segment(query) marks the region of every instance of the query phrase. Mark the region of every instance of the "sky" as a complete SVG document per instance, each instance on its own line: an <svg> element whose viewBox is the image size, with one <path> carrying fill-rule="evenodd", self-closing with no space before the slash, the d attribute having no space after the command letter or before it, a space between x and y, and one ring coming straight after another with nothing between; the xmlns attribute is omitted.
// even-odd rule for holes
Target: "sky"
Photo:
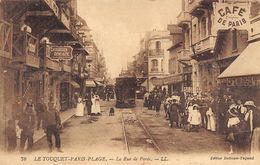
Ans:
<svg viewBox="0 0 260 165"><path fill-rule="evenodd" d="M100 51L103 51L106 61L109 74L113 77L117 77L122 68L126 70L127 62L133 61L133 56L137 54L140 48L140 40L144 33L155 28L159 30L166 30L168 24L175 23L177 15L181 12L181 0L78 0L78 14L85 19L91 30L91 34Z"/></svg>

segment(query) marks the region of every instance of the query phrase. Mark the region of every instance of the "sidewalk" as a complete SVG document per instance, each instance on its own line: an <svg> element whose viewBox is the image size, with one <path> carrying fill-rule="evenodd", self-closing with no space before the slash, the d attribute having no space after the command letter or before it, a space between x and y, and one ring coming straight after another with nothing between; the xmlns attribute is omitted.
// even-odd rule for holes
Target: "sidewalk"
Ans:
<svg viewBox="0 0 260 165"><path fill-rule="evenodd" d="M75 112L75 108L71 108L73 109L69 109L65 111L62 111L60 114L61 121L62 125L64 123L69 119L74 116ZM34 135L34 143L35 143L44 137L46 134L45 134L43 129L39 129L41 130L35 130Z"/></svg>

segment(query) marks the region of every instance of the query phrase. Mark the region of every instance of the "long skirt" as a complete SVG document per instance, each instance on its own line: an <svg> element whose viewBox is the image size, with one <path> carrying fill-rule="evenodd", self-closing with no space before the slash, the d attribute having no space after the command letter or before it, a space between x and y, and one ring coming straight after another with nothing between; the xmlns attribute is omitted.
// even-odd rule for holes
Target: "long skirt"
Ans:
<svg viewBox="0 0 260 165"><path fill-rule="evenodd" d="M260 127L254 129L251 143L251 153L254 154L260 154Z"/></svg>
<svg viewBox="0 0 260 165"><path fill-rule="evenodd" d="M78 103L76 109L75 117L76 116L84 116L84 104L82 103Z"/></svg>
<svg viewBox="0 0 260 165"><path fill-rule="evenodd" d="M95 107L92 111L92 113L96 114L101 113L100 104L100 102L96 100L95 103Z"/></svg>
<svg viewBox="0 0 260 165"><path fill-rule="evenodd" d="M216 121L214 116L212 115L208 116L207 117L207 122L208 120L207 125L207 129L211 131L216 131Z"/></svg>

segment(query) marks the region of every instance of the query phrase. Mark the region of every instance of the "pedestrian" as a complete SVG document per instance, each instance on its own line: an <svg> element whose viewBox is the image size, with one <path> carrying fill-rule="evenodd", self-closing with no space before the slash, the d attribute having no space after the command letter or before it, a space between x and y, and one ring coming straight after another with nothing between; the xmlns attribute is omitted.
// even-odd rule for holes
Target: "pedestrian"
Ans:
<svg viewBox="0 0 260 165"><path fill-rule="evenodd" d="M235 149L235 152L237 152L237 149L240 138L239 139L239 134L242 132L240 128L239 124L241 121L241 114L235 105L232 105L228 110L227 117L228 115L227 130L227 140L229 141L230 145L230 149L229 154L233 154Z"/></svg>
<svg viewBox="0 0 260 165"><path fill-rule="evenodd" d="M75 116L84 116L84 105L83 101L81 97L78 98L78 103L77 104Z"/></svg>
<svg viewBox="0 0 260 165"><path fill-rule="evenodd" d="M37 130L39 130L41 125L42 125L44 110L45 112L47 108L45 102L44 104L44 99L42 98L41 97L40 102L39 101L36 105L35 112L36 110L37 124ZM42 127L43 129L43 126Z"/></svg>
<svg viewBox="0 0 260 165"><path fill-rule="evenodd" d="M22 129L20 137L20 152L23 154L26 141L28 142L27 145L27 151L30 152L32 151L33 143L33 139L35 124L35 115L34 104L32 103L32 99L29 99L27 103L25 105L23 114L22 114L20 119L18 123L18 126Z"/></svg>
<svg viewBox="0 0 260 165"><path fill-rule="evenodd" d="M161 99L159 95L156 95L155 98L155 104L156 116L159 116L161 104Z"/></svg>
<svg viewBox="0 0 260 165"><path fill-rule="evenodd" d="M226 129L225 129L227 124L226 119L227 110L229 109L228 100L228 96L226 95L222 95L224 96L220 98L218 103L217 116L217 129L219 134L224 134L226 133Z"/></svg>
<svg viewBox="0 0 260 165"><path fill-rule="evenodd" d="M148 98L148 109L151 110L153 106L154 97L152 92L150 92Z"/></svg>
<svg viewBox="0 0 260 165"><path fill-rule="evenodd" d="M171 96L169 96L171 95L167 96L164 102L164 106L165 116L166 120L169 120L169 114L170 104Z"/></svg>
<svg viewBox="0 0 260 165"><path fill-rule="evenodd" d="M85 107L87 111L88 116L92 115L91 114L92 108L92 104L91 95L87 93L84 100L85 102Z"/></svg>
<svg viewBox="0 0 260 165"><path fill-rule="evenodd" d="M92 112L90 113L97 115L101 115L100 100L99 96L96 94L94 94L93 96L92 103L93 101L92 108Z"/></svg>
<svg viewBox="0 0 260 165"><path fill-rule="evenodd" d="M188 119L189 124L190 122L191 130L192 130L196 132L198 132L199 128L199 127L201 124L201 113L200 113L198 108L198 104L194 104L193 107L193 109L190 113Z"/></svg>
<svg viewBox="0 0 260 165"><path fill-rule="evenodd" d="M48 146L49 148L49 152L52 152L53 148L52 137L53 134L55 138L55 147L56 147L58 152L62 152L61 147L60 130L62 128L61 121L60 117L59 112L56 108L54 103L53 102L49 104L49 108L44 114L44 132L46 133Z"/></svg>
<svg viewBox="0 0 260 165"><path fill-rule="evenodd" d="M254 116L254 112L256 108L256 107L253 101L246 101L244 105L246 107L246 111L243 116L245 117L241 120L244 120L246 124L245 123L245 128L240 136L241 142L241 150L246 151L244 152L249 152L252 134L255 126L254 125L253 120Z"/></svg>
<svg viewBox="0 0 260 165"><path fill-rule="evenodd" d="M177 122L178 118L177 114L179 107L176 99L172 99L170 102L170 106L171 104L169 111L169 122L170 120L169 126L172 127L173 127L173 123L175 122L177 126Z"/></svg>
<svg viewBox="0 0 260 165"><path fill-rule="evenodd" d="M149 93L147 91L144 95L144 107L148 107L148 101Z"/></svg>
<svg viewBox="0 0 260 165"><path fill-rule="evenodd" d="M8 120L7 125L5 129L5 133L7 138L7 151L9 152L13 152L15 149L17 145L16 129L16 125L14 120Z"/></svg>
<svg viewBox="0 0 260 165"><path fill-rule="evenodd" d="M206 129L207 127L207 120L206 113L209 108L206 102L205 101L204 99L202 102L202 104L199 109L201 114L202 127Z"/></svg>
<svg viewBox="0 0 260 165"><path fill-rule="evenodd" d="M213 112L211 107L209 107L206 113L207 119L207 130L215 132L216 130L216 125L215 114Z"/></svg>
<svg viewBox="0 0 260 165"><path fill-rule="evenodd" d="M18 123L23 113L23 108L22 101L21 97L17 97L17 100L16 98L15 102L12 107L13 111L12 112L12 118L15 122L16 130L17 139L18 137L20 140L21 131L22 131L20 127L19 128Z"/></svg>

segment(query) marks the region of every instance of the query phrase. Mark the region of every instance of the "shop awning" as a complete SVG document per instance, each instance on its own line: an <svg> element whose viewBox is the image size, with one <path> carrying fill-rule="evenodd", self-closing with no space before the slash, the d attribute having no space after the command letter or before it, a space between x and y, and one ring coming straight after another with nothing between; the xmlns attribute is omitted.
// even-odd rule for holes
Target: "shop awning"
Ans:
<svg viewBox="0 0 260 165"><path fill-rule="evenodd" d="M86 87L96 87L96 85L94 81L95 80L86 80L85 83Z"/></svg>
<svg viewBox="0 0 260 165"><path fill-rule="evenodd" d="M218 78L222 79L223 78L236 77L247 76L260 75L260 67L259 63L260 59L260 41L257 41L259 42L250 43L246 49L238 56L236 60L232 63L231 64Z"/></svg>
<svg viewBox="0 0 260 165"><path fill-rule="evenodd" d="M77 82L73 81L68 82L75 88L80 88L80 86Z"/></svg>
<svg viewBox="0 0 260 165"><path fill-rule="evenodd" d="M75 88L80 88L80 85L76 82L72 80L68 81L65 81L65 82L70 84Z"/></svg>
<svg viewBox="0 0 260 165"><path fill-rule="evenodd" d="M98 81L95 81L96 85L99 86L106 86L104 84Z"/></svg>

